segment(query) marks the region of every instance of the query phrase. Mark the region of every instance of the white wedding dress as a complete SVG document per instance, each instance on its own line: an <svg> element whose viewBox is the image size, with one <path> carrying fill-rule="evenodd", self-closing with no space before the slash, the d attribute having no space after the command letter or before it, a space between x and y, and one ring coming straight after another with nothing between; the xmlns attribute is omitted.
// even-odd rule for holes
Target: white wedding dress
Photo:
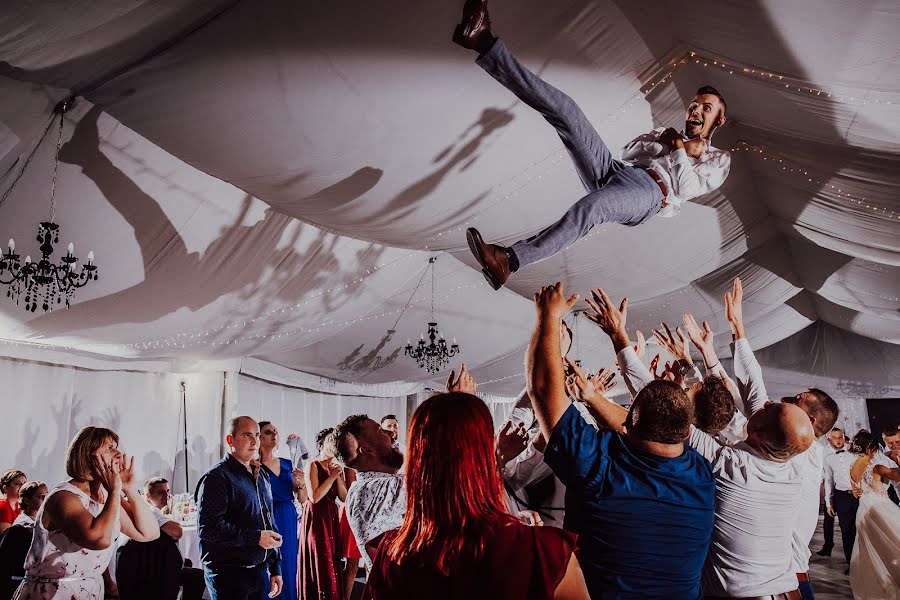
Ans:
<svg viewBox="0 0 900 600"><path fill-rule="evenodd" d="M898 600L900 596L900 508L891 501L887 494L888 485L880 477L873 473L874 463L868 466L864 472L860 486L862 490L856 521L856 539L850 566L850 581L855 600Z"/></svg>

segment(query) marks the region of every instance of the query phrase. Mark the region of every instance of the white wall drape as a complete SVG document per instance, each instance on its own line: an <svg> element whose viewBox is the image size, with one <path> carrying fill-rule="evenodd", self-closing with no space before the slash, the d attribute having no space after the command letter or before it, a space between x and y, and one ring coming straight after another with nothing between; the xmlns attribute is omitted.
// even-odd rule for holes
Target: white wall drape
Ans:
<svg viewBox="0 0 900 600"><path fill-rule="evenodd" d="M401 444L406 440L406 396L390 397L342 396L291 388L231 372L166 373L92 369L11 358L0 358L0 404L3 408L4 425L0 443L0 469L19 468L30 478L54 484L65 479L65 451L71 439L83 425L108 426L120 435L120 449L135 456L137 479L141 482L154 475L169 478L174 492L192 491L202 473L223 455L223 419L245 414L260 420L270 420L278 426L284 441L289 433L301 434L313 454L315 432L335 425L350 414L365 413L377 420L386 414L396 414L401 428ZM186 382L189 485L185 487L184 434L180 382ZM279 453L288 457L286 444Z"/></svg>
<svg viewBox="0 0 900 600"><path fill-rule="evenodd" d="M248 415L257 420L268 420L278 427L283 444L278 453L283 456L288 457L286 438L292 432L301 436L309 449L311 457L315 455L315 433L327 427L333 427L349 415L363 413L377 421L387 414L397 415L400 428L400 445L405 448L405 434L407 426L406 409L406 396L396 397L371 397L327 394L274 384L243 375L237 377L238 392L232 415Z"/></svg>
<svg viewBox="0 0 900 600"><path fill-rule="evenodd" d="M139 481L158 475L169 478L176 492L184 489L183 421L180 382L186 381L188 396L187 408L190 484L194 485L201 474L220 453L221 409L223 374L214 372L185 374L120 371L96 371L73 367L4 358L0 361L0 398L5 422L0 440L0 468L17 468L25 471L29 479L38 479L53 484L66 478L64 466L66 449L74 434L85 425L108 426L120 435L120 449L135 456L136 472Z"/></svg>

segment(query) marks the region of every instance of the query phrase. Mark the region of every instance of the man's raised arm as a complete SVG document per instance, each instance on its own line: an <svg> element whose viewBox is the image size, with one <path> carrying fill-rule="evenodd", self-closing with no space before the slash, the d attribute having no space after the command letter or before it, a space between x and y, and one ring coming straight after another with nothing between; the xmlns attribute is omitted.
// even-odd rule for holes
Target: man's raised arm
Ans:
<svg viewBox="0 0 900 600"><path fill-rule="evenodd" d="M578 299L576 294L567 299L563 294L563 286L559 282L552 286L542 288L534 297L537 319L530 343L526 361L528 392L532 399L536 417L545 439L549 440L556 424L568 408L570 403L565 388L565 379L560 342L561 321Z"/></svg>
<svg viewBox="0 0 900 600"><path fill-rule="evenodd" d="M757 411L763 409L768 399L768 394L762 379L762 370L747 339L743 320L742 305L743 293L742 284L739 278L734 279L732 291L725 293L726 315L732 330L733 342L734 372L742 402L738 403L738 407L747 418Z"/></svg>

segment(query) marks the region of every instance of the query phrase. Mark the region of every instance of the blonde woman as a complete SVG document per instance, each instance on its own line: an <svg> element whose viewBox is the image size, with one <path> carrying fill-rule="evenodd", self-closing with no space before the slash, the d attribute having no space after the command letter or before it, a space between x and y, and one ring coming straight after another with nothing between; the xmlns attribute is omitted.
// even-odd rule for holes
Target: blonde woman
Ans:
<svg viewBox="0 0 900 600"><path fill-rule="evenodd" d="M102 600L104 596L103 574L114 552L120 531L135 541L146 542L159 538L159 528L156 520L137 488L134 472L134 459L120 452L118 448L118 435L110 429L88 426L78 432L70 444L66 456L66 471L70 479L56 486L50 491L36 517L33 541L25 562L26 576L16 595L16 600Z"/></svg>
<svg viewBox="0 0 900 600"><path fill-rule="evenodd" d="M20 500L21 512L12 525L22 525L28 527L33 527L38 512L49 492L47 485L43 482L37 481L29 481L22 486Z"/></svg>

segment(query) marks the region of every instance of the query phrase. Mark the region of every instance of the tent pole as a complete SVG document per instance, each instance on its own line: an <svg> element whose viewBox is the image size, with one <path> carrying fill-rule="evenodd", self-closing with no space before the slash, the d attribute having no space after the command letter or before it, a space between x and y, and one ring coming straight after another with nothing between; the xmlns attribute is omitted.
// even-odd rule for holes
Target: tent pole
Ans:
<svg viewBox="0 0 900 600"><path fill-rule="evenodd" d="M190 494L188 459L188 446L187 423L186 400L186 381L182 380L181 383L183 411L184 419L183 423L184 427L184 458L185 480L185 492Z"/></svg>

